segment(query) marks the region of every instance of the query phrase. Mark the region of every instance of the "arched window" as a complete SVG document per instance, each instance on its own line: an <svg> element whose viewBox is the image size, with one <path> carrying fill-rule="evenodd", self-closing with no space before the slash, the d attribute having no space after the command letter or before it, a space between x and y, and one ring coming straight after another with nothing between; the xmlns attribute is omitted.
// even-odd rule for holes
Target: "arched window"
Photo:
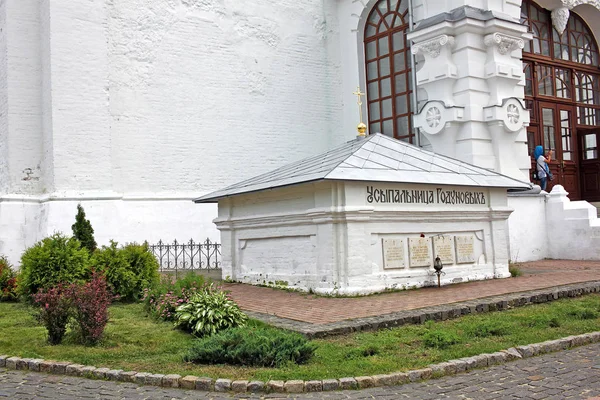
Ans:
<svg viewBox="0 0 600 400"><path fill-rule="evenodd" d="M411 128L411 101L410 97L412 92L411 76L410 51L406 38L406 32L408 28L408 13L406 0L379 0L372 9L367 19L364 35L367 87L367 98L369 121L369 132L374 133L379 132L412 143L415 138Z"/></svg>
<svg viewBox="0 0 600 400"><path fill-rule="evenodd" d="M531 122L527 130L527 136L530 155L536 145L541 145L546 149L554 149L554 162L549 165L555 177L553 184L562 184L573 200L581 198L596 201L600 198L600 182L597 171L600 167L600 159L597 159L596 143L600 137L600 74L598 74L598 47L589 28L580 16L571 10L566 28L561 35L552 25L551 13L535 4L533 0L523 0L521 10L521 23L527 25L533 34L533 40L526 44L523 52L525 100L531 116ZM532 168L536 167L535 160L532 159Z"/></svg>

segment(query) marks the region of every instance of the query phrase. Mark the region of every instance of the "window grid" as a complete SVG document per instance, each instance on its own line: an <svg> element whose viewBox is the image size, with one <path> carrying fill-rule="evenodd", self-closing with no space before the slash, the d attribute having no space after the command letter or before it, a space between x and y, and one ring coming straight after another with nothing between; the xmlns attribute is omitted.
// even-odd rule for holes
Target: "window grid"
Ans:
<svg viewBox="0 0 600 400"><path fill-rule="evenodd" d="M373 8L367 20L365 31L365 54L367 69L367 102L369 117L369 128L372 133L378 132L413 143L414 137L411 127L411 108L410 53L405 33L408 27L407 22L407 9L405 1L391 0L380 0Z"/></svg>

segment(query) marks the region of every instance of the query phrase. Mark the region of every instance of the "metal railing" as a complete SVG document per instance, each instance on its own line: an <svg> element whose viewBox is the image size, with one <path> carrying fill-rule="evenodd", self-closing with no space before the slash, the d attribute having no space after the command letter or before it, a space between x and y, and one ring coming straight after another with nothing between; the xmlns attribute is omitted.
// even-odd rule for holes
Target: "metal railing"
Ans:
<svg viewBox="0 0 600 400"><path fill-rule="evenodd" d="M182 271L205 270L212 270L220 268L221 244L214 242L207 238L204 242L195 242L191 238L189 242L180 243L176 240L172 243L166 243L161 240L156 244L149 245L152 252L159 262L161 272Z"/></svg>

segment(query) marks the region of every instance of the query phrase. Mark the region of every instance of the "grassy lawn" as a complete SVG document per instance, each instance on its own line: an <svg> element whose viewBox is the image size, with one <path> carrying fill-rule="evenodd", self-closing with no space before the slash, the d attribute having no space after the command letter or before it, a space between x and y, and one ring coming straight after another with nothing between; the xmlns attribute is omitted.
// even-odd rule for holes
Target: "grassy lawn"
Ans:
<svg viewBox="0 0 600 400"><path fill-rule="evenodd" d="M94 348L72 344L68 333L63 345L51 346L46 343L45 329L37 324L31 309L22 304L0 303L0 354L43 359L68 361L99 367L159 373L173 373L218 378L267 380L272 379L319 379L378 374L413 369L456 358L492 352L518 345L528 344L578 334L600 330L600 295L589 295L578 299L568 299L501 312L476 315L443 322L431 322L417 326L408 326L369 333L360 333L313 341L318 347L314 358L306 365L275 369L196 365L183 363L182 358L194 339L190 335L174 329L170 323L158 322L146 316L140 304L113 305L110 309L111 320L107 326L103 342ZM426 347L427 338L437 339L441 347Z"/></svg>

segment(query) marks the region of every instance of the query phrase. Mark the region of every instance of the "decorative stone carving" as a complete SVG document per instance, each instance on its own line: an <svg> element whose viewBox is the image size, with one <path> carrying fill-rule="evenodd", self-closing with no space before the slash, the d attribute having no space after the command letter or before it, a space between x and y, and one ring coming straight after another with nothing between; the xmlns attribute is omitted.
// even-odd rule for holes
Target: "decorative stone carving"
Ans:
<svg viewBox="0 0 600 400"><path fill-rule="evenodd" d="M433 106L427 110L426 115L426 121L429 127L432 128L436 128L440 125L441 117L441 113L440 109L434 106Z"/></svg>
<svg viewBox="0 0 600 400"><path fill-rule="evenodd" d="M524 48L524 40L521 38L511 36L503 34L497 32L497 33L492 34L485 36L484 40L484 44L489 47L494 46L498 47L498 52L503 55L508 54L515 50Z"/></svg>
<svg viewBox="0 0 600 400"><path fill-rule="evenodd" d="M529 126L530 118L528 111L517 98L509 98L504 100L502 105L496 106L484 107L484 118L487 123L495 124L499 123L503 125L505 130L510 133L519 132L524 127Z"/></svg>
<svg viewBox="0 0 600 400"><path fill-rule="evenodd" d="M567 25L570 14L569 8L565 7L560 7L555 9L551 13L551 18L554 26L558 33L562 35Z"/></svg>
<svg viewBox="0 0 600 400"><path fill-rule="evenodd" d="M520 118L520 114L519 110L515 104L509 104L507 107L507 117L508 121L512 124L516 124L519 122Z"/></svg>
<svg viewBox="0 0 600 400"><path fill-rule="evenodd" d="M440 35L434 38L420 43L415 43L411 48L411 52L416 55L420 52L428 55L432 58L436 58L440 55L441 49L444 46L449 45L451 48L454 44L454 37L446 35Z"/></svg>

